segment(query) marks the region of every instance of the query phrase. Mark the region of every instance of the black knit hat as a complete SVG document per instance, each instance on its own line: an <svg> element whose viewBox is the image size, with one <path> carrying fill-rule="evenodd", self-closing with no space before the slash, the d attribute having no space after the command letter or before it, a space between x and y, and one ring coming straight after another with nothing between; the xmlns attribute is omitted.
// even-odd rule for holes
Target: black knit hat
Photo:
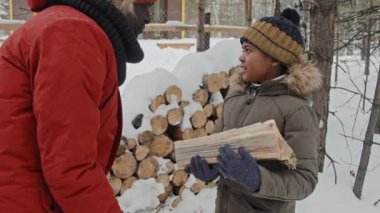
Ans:
<svg viewBox="0 0 380 213"><path fill-rule="evenodd" d="M254 23L246 30L241 39L241 43L244 41L248 41L272 57L288 66L292 65L292 64L301 62L304 43L302 35L299 28L300 24L300 17L296 10L287 8L279 16L265 17Z"/></svg>

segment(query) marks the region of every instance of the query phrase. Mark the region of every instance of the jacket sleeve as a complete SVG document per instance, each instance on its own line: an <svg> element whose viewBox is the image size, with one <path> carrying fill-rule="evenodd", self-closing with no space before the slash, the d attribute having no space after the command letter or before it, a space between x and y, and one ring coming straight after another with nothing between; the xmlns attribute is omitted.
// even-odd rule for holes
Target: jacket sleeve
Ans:
<svg viewBox="0 0 380 213"><path fill-rule="evenodd" d="M256 196L270 199L290 201L291 200L300 200L305 198L312 193L317 183L318 167L317 163L318 149L317 133L318 129L316 123L315 115L310 107L306 106L298 110L285 119L284 134L284 138L294 151L297 158L297 169L295 170L270 171L262 166L259 166L261 174L261 186L259 191L253 194Z"/></svg>
<svg viewBox="0 0 380 213"><path fill-rule="evenodd" d="M33 108L37 122L37 135L43 174L54 199L64 212L93 212L121 212L112 190L106 178L104 169L97 162L97 145L97 135L100 128L100 115L99 104L101 100L103 83L106 77L106 52L100 41L99 36L103 36L94 24L81 20L62 20L46 27L34 48L38 58L38 65L35 71L33 85Z"/></svg>

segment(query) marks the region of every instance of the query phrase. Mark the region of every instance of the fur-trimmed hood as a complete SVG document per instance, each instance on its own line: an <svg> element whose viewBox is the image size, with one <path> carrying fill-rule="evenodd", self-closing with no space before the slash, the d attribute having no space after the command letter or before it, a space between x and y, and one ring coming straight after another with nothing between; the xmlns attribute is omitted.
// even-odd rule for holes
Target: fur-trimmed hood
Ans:
<svg viewBox="0 0 380 213"><path fill-rule="evenodd" d="M302 64L296 64L290 67L287 75L279 80L274 80L265 82L261 85L266 91L262 91L268 94L276 94L280 90L287 90L287 94L288 93L294 94L301 97L305 97L309 95L313 92L319 89L322 85L322 76L314 62L309 61ZM229 94L238 91L245 91L243 90L251 85L249 83L243 82L242 73L239 67L235 67L230 72L231 75L230 80L230 87Z"/></svg>
<svg viewBox="0 0 380 213"><path fill-rule="evenodd" d="M298 95L303 97L308 95L322 87L322 76L320 72L316 66L316 62L310 62L310 61L303 64L295 64L289 68L289 74L285 78L280 81L286 85L287 85L288 89Z"/></svg>

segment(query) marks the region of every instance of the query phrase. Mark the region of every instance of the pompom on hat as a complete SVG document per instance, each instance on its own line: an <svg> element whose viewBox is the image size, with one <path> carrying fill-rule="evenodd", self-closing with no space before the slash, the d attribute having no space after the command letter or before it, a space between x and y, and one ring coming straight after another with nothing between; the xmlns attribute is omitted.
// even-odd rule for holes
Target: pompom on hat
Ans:
<svg viewBox="0 0 380 213"><path fill-rule="evenodd" d="M241 39L241 43L246 41L252 44L273 58L288 66L302 62L304 42L300 29L300 16L296 10L288 8L287 7L279 16L265 17L254 23L245 31Z"/></svg>

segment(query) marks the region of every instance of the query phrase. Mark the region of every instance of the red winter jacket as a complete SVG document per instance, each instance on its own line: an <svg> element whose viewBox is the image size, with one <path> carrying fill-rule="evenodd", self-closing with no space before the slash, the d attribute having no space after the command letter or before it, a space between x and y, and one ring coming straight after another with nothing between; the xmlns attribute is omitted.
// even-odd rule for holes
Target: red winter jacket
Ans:
<svg viewBox="0 0 380 213"><path fill-rule="evenodd" d="M121 128L120 99L118 89L116 61L112 44L101 28L91 19L76 10L66 6L52 6L40 12L10 36L1 46L0 57L0 213L55 212L106 213L121 212L112 190L105 176L112 164L120 140ZM30 0L30 2L44 2L37 0Z"/></svg>

